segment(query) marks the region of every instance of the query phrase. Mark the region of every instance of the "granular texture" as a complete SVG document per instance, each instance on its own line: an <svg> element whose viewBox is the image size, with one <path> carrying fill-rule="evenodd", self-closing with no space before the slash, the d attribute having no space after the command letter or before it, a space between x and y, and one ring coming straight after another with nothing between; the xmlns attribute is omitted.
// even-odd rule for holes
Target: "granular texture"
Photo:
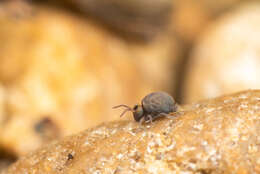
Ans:
<svg viewBox="0 0 260 174"><path fill-rule="evenodd" d="M120 121L107 123L53 143L21 159L10 167L2 174L9 174L14 173L18 174L31 173L44 174L42 173L55 174L70 174L74 173L83 174L91 173L92 174L129 174L133 173L144 174L160 174L177 173L188 174L192 173L201 174L218 174L222 173L229 174L255 174L260 173L260 90L250 90L200 102L182 107L181 111L169 115L150 124L141 125L133 121Z"/></svg>

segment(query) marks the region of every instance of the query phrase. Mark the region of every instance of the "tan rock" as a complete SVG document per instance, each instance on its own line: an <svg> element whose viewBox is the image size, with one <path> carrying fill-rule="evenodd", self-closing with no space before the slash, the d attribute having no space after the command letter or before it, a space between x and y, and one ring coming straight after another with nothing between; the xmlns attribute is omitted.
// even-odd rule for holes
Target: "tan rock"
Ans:
<svg viewBox="0 0 260 174"><path fill-rule="evenodd" d="M148 40L152 39L156 36L164 32L167 27L170 16L172 10L172 6L173 2L172 0L126 0L123 1L119 0L73 0L53 0L65 4L66 4L81 12L87 16L91 16L96 18L102 23L107 25L113 30L124 35L129 38L134 39Z"/></svg>
<svg viewBox="0 0 260 174"><path fill-rule="evenodd" d="M205 98L218 96L223 94L251 88L252 89L260 89L260 81L258 77L260 76L260 51L259 53L260 45L260 3L256 2L251 4L244 4L239 8L225 15L209 28L209 29L196 45L187 69L188 71L185 83L184 98L187 103L199 100Z"/></svg>
<svg viewBox="0 0 260 174"><path fill-rule="evenodd" d="M0 83L0 128L1 128L4 121L4 117L5 109L4 111L5 107L4 105L5 103L5 97L6 99L5 94L4 88Z"/></svg>
<svg viewBox="0 0 260 174"><path fill-rule="evenodd" d="M55 142L21 159L10 167L2 174L21 173L53 173L68 174L77 173L81 174L90 173L125 173L147 173L155 174L176 173L206 173L217 174L222 173L231 174L256 174L260 172L260 96L260 90L245 91L208 100L197 103L191 105L183 106L181 111L170 114L168 118L164 118L157 120L150 124L142 125L132 120L128 121L120 121L104 124L92 129L87 130L80 133Z"/></svg>
<svg viewBox="0 0 260 174"><path fill-rule="evenodd" d="M218 17L233 8L243 0L220 0L216 1L208 0L196 0L198 1L190 0L173 0L172 20L171 24L172 28L181 39L186 43L192 42L193 43L197 39L200 34L204 32L208 25Z"/></svg>
<svg viewBox="0 0 260 174"><path fill-rule="evenodd" d="M25 154L54 139L76 132L103 122L118 119L118 115L111 110L112 106L123 103L133 105L149 92L156 90L170 88L164 85L172 83L171 73L174 68L163 68L162 66L168 66L174 62L172 58L172 42L165 34L152 42L145 44L126 41L104 29L93 21L85 19L69 12L54 8L34 6L13 5L7 7L0 6L0 62L0 83L2 84L5 98L4 108L0 108L0 113L4 109L5 123L0 129L0 143L5 149L13 152L18 155ZM146 61L142 58L147 58L147 55L154 55L149 65L142 68ZM163 70L159 75L152 65ZM155 74L159 77L152 82L151 77L155 78Z"/></svg>

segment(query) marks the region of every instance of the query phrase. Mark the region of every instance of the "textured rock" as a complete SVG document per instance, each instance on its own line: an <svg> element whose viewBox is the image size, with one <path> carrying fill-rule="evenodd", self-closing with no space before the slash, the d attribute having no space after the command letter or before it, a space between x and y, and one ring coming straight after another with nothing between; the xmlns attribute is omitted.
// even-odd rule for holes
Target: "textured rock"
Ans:
<svg viewBox="0 0 260 174"><path fill-rule="evenodd" d="M260 90L246 91L204 101L190 105L183 106L180 112L170 114L168 118L163 118L150 124L142 125L134 121L120 121L104 124L97 127L66 138L60 141L51 144L21 159L10 167L2 174L21 173L50 173L48 174L57 173L63 174L76 173L82 174L87 173L125 173L149 173L154 174L177 173L218 174L222 173L231 174L256 174L260 172Z"/></svg>
<svg viewBox="0 0 260 174"><path fill-rule="evenodd" d="M185 82L184 97L185 102L187 103L210 97L215 97L220 95L247 89L260 89L260 78L259 80L260 72L259 68L260 66L260 32L259 34L260 26L260 2L256 2L251 4L244 4L239 8L221 17L217 22L213 24L199 41L195 47L188 68L187 78Z"/></svg>

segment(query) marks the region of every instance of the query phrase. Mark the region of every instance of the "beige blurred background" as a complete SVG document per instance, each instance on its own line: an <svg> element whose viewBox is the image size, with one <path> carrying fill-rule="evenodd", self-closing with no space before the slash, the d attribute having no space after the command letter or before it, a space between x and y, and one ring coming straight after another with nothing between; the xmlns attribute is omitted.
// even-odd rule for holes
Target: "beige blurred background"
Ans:
<svg viewBox="0 0 260 174"><path fill-rule="evenodd" d="M124 104L132 106L140 101L148 92L163 90L173 95L178 103L190 103L200 100L246 89L256 89L260 87L260 80L258 79L260 63L260 1L226 0L213 1L209 0L123 0L56 0L50 1L30 0L7 0L0 2L0 171L20 157L52 141L108 121L119 119L133 119L130 113L123 118L119 118L121 110L112 110L113 105Z"/></svg>

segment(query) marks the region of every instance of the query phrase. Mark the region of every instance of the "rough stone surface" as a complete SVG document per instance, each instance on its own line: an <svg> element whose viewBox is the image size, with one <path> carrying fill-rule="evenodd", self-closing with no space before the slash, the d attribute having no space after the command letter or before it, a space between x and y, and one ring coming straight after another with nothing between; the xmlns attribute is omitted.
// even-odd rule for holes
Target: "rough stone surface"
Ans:
<svg viewBox="0 0 260 174"><path fill-rule="evenodd" d="M61 141L55 142L27 156L22 158L1 174L48 173L70 174L74 173L83 174L87 173L98 174L118 174L122 173L127 174L135 173L164 174L173 173L188 174L192 173L201 174L218 174L222 173L231 174L256 174L260 172L260 90L249 90L184 106L179 112L171 113L168 118L163 118L150 124L142 125L133 121L120 121L104 124L97 127L66 138Z"/></svg>

